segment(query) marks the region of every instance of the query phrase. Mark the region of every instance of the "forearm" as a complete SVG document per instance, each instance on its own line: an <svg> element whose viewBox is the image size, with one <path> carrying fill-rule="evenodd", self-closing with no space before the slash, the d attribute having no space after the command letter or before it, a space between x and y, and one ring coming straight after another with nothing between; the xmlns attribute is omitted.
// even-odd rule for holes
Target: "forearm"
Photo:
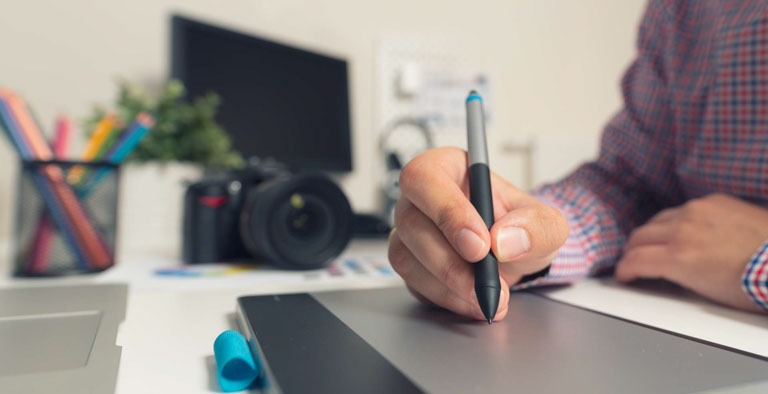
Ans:
<svg viewBox="0 0 768 394"><path fill-rule="evenodd" d="M622 79L623 108L608 124L603 132L599 157L595 161L582 166L562 181L538 189L533 194L542 201L559 209L570 223L570 235L552 262L548 274L516 287L568 282L578 278L585 277L610 267L618 260L629 233L661 209L681 203L684 193L680 190L675 173L675 125L668 89L669 75L667 71L666 47L675 41L659 32L672 32L668 14L662 11L662 4L653 4L647 11L641 26L638 44L638 56Z"/></svg>

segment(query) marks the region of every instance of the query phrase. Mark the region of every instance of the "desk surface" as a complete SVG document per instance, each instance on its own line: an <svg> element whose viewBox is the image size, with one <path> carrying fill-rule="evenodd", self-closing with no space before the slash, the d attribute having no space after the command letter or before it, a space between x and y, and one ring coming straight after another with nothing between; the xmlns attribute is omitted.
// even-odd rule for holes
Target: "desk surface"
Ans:
<svg viewBox="0 0 768 394"><path fill-rule="evenodd" d="M235 298L244 295L298 292L356 288L372 288L403 285L399 278L354 276L335 280L307 280L298 273L294 280L275 274L279 280L267 282L240 276L212 278L184 282L181 278L160 278L152 274L153 270L169 265L169 259L136 258L122 261L119 265L98 276L37 280L0 279L0 286L71 284L85 282L128 282L130 286L127 317L120 329L117 342L123 349L117 393L154 392L174 392L195 393L218 392L214 372L213 341L220 332L234 327ZM538 290L551 298L629 320L768 357L768 316L740 312L721 307L671 286L621 286L609 279L591 279L570 286ZM354 242L345 256L386 256L384 242Z"/></svg>

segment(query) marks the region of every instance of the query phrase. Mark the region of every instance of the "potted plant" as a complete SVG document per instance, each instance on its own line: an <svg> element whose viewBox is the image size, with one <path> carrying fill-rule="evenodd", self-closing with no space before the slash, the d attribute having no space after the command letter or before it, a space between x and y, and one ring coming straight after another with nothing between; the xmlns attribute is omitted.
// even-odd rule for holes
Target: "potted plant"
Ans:
<svg viewBox="0 0 768 394"><path fill-rule="evenodd" d="M214 93L191 99L187 97L185 88L179 81L171 80L164 85L156 97L152 97L145 87L122 79L118 84L118 94L113 111L103 106L96 106L89 117L83 122L84 130L93 130L97 122L108 112L113 112L122 122L129 122L138 113L144 111L151 113L155 119L155 125L121 168L121 188L118 231L119 241L118 247L121 257L149 254L178 257L181 242L182 206L184 192L187 182L198 179L206 168L228 169L241 167L244 162L241 156L232 149L229 137L215 119L220 102L219 97Z"/></svg>

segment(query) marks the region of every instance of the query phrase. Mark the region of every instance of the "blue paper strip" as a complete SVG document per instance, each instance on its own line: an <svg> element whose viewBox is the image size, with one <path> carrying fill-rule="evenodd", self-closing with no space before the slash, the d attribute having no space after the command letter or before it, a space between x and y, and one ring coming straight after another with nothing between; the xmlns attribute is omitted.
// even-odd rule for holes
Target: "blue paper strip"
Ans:
<svg viewBox="0 0 768 394"><path fill-rule="evenodd" d="M214 354L217 366L217 375L221 389L225 392L241 391L248 388L259 378L262 369L260 363L254 359L247 342L243 335L236 331L232 330L228 330L221 333L216 339L214 343Z"/></svg>

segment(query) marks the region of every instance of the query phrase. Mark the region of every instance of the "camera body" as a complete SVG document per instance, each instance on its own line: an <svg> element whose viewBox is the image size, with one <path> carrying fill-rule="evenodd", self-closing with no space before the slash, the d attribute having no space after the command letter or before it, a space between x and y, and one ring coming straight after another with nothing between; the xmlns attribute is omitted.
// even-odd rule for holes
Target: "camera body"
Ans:
<svg viewBox="0 0 768 394"><path fill-rule="evenodd" d="M292 174L278 165L259 165L216 176L207 177L188 186L184 198L182 257L187 264L232 261L251 261L268 262L281 268L298 270L323 268L343 251L351 238L354 217L348 200L341 189L327 176L317 173Z"/></svg>

